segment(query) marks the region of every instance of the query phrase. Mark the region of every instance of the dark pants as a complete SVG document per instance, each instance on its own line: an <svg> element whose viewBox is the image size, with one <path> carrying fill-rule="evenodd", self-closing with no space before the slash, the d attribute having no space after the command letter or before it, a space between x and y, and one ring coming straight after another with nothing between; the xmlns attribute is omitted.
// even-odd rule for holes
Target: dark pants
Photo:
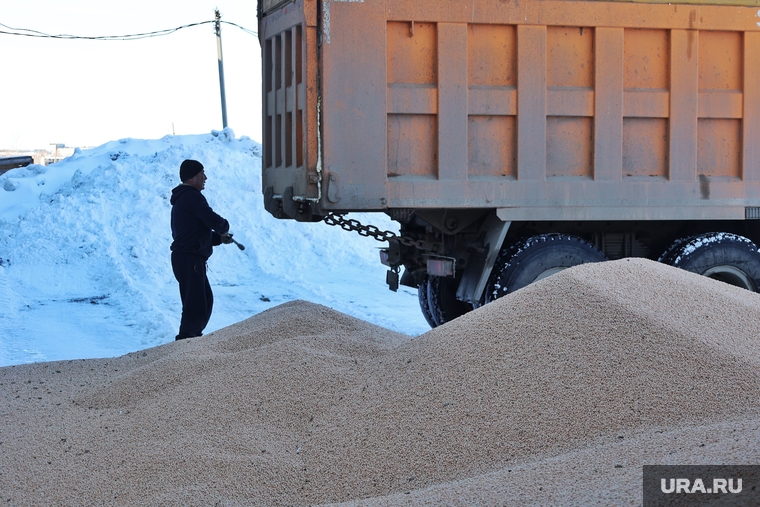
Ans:
<svg viewBox="0 0 760 507"><path fill-rule="evenodd" d="M201 336L212 314L213 302L213 294L206 273L206 261L203 257L192 254L180 252L172 252L171 257L173 271L176 279L179 283L179 288L182 305L181 322L176 340L193 337Z"/></svg>

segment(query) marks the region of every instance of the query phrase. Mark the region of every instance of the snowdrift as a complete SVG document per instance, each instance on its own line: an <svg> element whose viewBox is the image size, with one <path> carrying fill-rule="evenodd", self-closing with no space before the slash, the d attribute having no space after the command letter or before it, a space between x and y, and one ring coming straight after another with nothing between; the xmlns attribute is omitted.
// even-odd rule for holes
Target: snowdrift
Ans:
<svg viewBox="0 0 760 507"><path fill-rule="evenodd" d="M416 291L405 288L394 294L385 286L385 267L379 263L378 248L384 244L331 226L274 219L262 206L260 145L246 137L236 138L231 128L205 135L167 136L158 140L121 139L90 150L77 150L72 157L50 166L30 166L0 174L0 281L0 336L0 365L63 359L111 357L172 341L177 332L181 306L169 259L171 189L179 183L179 165L187 157L203 162L208 179L204 192L214 210L229 220L234 237L248 248L242 252L233 246L216 247L209 263L209 277L215 293L215 308L207 332L238 322L256 313L294 299L307 299L403 333L417 335L430 329L419 311ZM378 213L350 215L384 229L399 230L386 215Z"/></svg>

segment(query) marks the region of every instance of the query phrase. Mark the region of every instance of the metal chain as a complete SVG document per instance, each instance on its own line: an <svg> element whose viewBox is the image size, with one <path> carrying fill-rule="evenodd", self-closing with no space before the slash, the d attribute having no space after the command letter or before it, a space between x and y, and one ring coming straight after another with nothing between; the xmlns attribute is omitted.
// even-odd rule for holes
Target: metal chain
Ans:
<svg viewBox="0 0 760 507"><path fill-rule="evenodd" d="M378 241L383 242L394 240L404 245L414 247L423 251L433 251L433 244L429 242L421 240L414 240L400 236L391 231L383 231L373 225L363 225L357 220L344 218L341 214L330 213L322 219L325 223L332 226L338 226L347 231L353 231L358 232L360 236L371 237Z"/></svg>

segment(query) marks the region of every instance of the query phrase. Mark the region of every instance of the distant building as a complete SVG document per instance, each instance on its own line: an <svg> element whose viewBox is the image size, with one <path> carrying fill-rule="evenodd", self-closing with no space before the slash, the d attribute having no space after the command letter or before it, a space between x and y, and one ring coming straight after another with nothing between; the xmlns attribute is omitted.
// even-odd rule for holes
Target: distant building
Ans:
<svg viewBox="0 0 760 507"><path fill-rule="evenodd" d="M41 164L46 166L62 160L74 154L75 148L67 147L62 143L51 143L49 151L42 157Z"/></svg>

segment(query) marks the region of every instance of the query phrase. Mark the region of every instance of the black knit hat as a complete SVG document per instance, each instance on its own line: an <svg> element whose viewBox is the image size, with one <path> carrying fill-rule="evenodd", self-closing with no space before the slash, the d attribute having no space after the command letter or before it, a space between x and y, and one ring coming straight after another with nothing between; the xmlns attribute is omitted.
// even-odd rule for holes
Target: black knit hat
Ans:
<svg viewBox="0 0 760 507"><path fill-rule="evenodd" d="M194 177L204 169L203 165L199 161L187 159L182 162L180 168L180 180L184 182Z"/></svg>

